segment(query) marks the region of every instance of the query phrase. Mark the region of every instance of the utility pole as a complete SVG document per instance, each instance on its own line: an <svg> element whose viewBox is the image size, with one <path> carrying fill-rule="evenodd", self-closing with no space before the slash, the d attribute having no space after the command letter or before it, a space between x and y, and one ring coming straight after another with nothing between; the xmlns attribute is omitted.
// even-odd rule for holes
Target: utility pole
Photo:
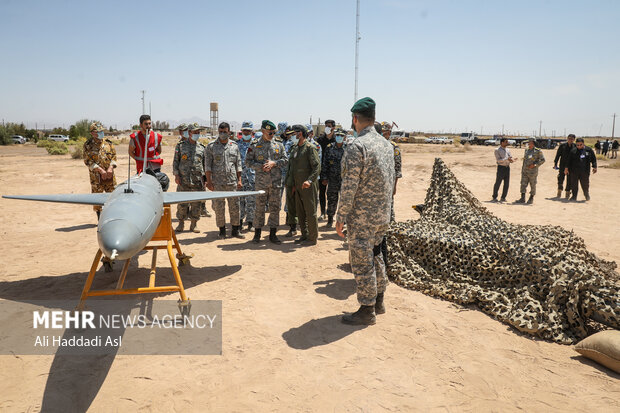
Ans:
<svg viewBox="0 0 620 413"><path fill-rule="evenodd" d="M141 97L142 103L142 114L145 114L145 98L144 100L145 94L145 90L141 90L142 98Z"/></svg>
<svg viewBox="0 0 620 413"><path fill-rule="evenodd" d="M504 124L502 124L502 136L504 136Z"/></svg>
<svg viewBox="0 0 620 413"><path fill-rule="evenodd" d="M151 103L149 100L149 116L151 116Z"/></svg>
<svg viewBox="0 0 620 413"><path fill-rule="evenodd" d="M615 127L615 121L616 115L614 112L613 116L612 131L611 139L613 140L614 139Z"/></svg>
<svg viewBox="0 0 620 413"><path fill-rule="evenodd" d="M541 135L542 127L542 120L540 120L539 123L539 137L543 136Z"/></svg>
<svg viewBox="0 0 620 413"><path fill-rule="evenodd" d="M354 102L358 100L358 70L359 48L359 40L361 39L359 29L360 5L360 0L357 0L356 17L356 23L355 46L355 79L354 98Z"/></svg>

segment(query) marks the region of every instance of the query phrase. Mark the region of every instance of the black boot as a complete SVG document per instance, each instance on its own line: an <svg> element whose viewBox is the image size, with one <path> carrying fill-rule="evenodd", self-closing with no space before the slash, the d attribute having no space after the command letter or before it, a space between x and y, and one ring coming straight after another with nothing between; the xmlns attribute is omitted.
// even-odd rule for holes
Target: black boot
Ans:
<svg viewBox="0 0 620 413"><path fill-rule="evenodd" d="M96 211L97 219L99 222L100 216L100 211L98 211L100 210Z"/></svg>
<svg viewBox="0 0 620 413"><path fill-rule="evenodd" d="M378 293L376 298L375 309L375 313L378 314L383 314L387 311L385 311L385 307L383 301L384 297L384 293Z"/></svg>
<svg viewBox="0 0 620 413"><path fill-rule="evenodd" d="M243 239L244 237L244 236L240 234L240 226L232 226L232 229L231 236L237 238Z"/></svg>
<svg viewBox="0 0 620 413"><path fill-rule="evenodd" d="M261 230L260 228L256 228L255 230L255 234L252 240L255 243L259 243L261 238Z"/></svg>
<svg viewBox="0 0 620 413"><path fill-rule="evenodd" d="M290 229L285 235L285 237L292 237L296 235L297 233L296 224L292 224L290 225Z"/></svg>
<svg viewBox="0 0 620 413"><path fill-rule="evenodd" d="M515 203L525 203L525 193L521 193L521 198L515 201Z"/></svg>
<svg viewBox="0 0 620 413"><path fill-rule="evenodd" d="M372 325L376 323L376 319L375 315L374 306L366 306L362 305L357 311L351 314L345 314L342 318L342 322L346 324L355 325Z"/></svg>
<svg viewBox="0 0 620 413"><path fill-rule="evenodd" d="M218 238L222 239L226 238L226 228L224 225L223 227L219 227L219 233Z"/></svg>
<svg viewBox="0 0 620 413"><path fill-rule="evenodd" d="M327 228L331 228L333 225L333 216L328 216L328 221L326 225Z"/></svg>
<svg viewBox="0 0 620 413"><path fill-rule="evenodd" d="M530 194L530 196L527 202L527 204L533 204L534 196Z"/></svg>
<svg viewBox="0 0 620 413"><path fill-rule="evenodd" d="M251 222L247 222L247 231L250 232L253 228L253 222L249 221Z"/></svg>
<svg viewBox="0 0 620 413"><path fill-rule="evenodd" d="M270 232L269 239L272 243L277 244L281 244L281 241L276 237L277 228L270 228Z"/></svg>

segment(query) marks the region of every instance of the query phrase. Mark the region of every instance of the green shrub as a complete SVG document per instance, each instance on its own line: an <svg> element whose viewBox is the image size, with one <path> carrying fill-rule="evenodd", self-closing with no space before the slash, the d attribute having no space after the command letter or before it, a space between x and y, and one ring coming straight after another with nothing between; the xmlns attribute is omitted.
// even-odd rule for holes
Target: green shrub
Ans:
<svg viewBox="0 0 620 413"><path fill-rule="evenodd" d="M37 147L39 147L46 148L55 143L56 142L52 141L46 139L42 139L37 142Z"/></svg>
<svg viewBox="0 0 620 413"><path fill-rule="evenodd" d="M71 153L71 157L74 159L82 159L83 157L83 144L76 144L74 147L73 151Z"/></svg>
<svg viewBox="0 0 620 413"><path fill-rule="evenodd" d="M62 142L51 142L51 144L50 144L46 147L48 154L53 155L63 155L68 153L68 148L66 144Z"/></svg>

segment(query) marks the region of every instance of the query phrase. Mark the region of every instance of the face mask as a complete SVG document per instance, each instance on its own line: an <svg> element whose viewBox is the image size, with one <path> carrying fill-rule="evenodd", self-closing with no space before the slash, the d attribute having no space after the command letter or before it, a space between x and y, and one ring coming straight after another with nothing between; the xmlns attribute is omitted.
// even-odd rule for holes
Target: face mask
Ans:
<svg viewBox="0 0 620 413"><path fill-rule="evenodd" d="M297 136L295 135L294 135L290 138L293 145L297 145L299 141Z"/></svg>
<svg viewBox="0 0 620 413"><path fill-rule="evenodd" d="M228 133L221 132L220 134L219 132L219 139L223 141L227 140L229 136Z"/></svg>
<svg viewBox="0 0 620 413"><path fill-rule="evenodd" d="M189 132L187 131L182 131L182 137L185 138L189 138Z"/></svg>
<svg viewBox="0 0 620 413"><path fill-rule="evenodd" d="M104 138L104 133L105 132L101 131L99 132L98 133L97 138L101 140Z"/></svg>
<svg viewBox="0 0 620 413"><path fill-rule="evenodd" d="M356 139L358 136L358 132L355 130L353 130L353 135Z"/></svg>
<svg viewBox="0 0 620 413"><path fill-rule="evenodd" d="M191 136L191 140L195 142L199 139L200 135L201 134L192 134Z"/></svg>
<svg viewBox="0 0 620 413"><path fill-rule="evenodd" d="M330 134L332 129L330 128L332 127L325 127L325 134L328 135Z"/></svg>
<svg viewBox="0 0 620 413"><path fill-rule="evenodd" d="M252 137L252 135L250 134L246 135L242 135L242 139L245 141L250 141Z"/></svg>
<svg viewBox="0 0 620 413"><path fill-rule="evenodd" d="M335 138L336 143L340 144L341 143L344 141L344 136L337 135Z"/></svg>

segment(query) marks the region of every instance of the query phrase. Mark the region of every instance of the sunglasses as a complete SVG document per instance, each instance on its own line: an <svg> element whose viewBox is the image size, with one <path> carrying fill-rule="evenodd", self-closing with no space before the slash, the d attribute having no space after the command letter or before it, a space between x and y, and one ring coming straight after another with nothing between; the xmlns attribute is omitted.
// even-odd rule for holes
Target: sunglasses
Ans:
<svg viewBox="0 0 620 413"><path fill-rule="evenodd" d="M269 135L267 136L272 136L276 133L273 131L269 132L265 132L264 134Z"/></svg>

